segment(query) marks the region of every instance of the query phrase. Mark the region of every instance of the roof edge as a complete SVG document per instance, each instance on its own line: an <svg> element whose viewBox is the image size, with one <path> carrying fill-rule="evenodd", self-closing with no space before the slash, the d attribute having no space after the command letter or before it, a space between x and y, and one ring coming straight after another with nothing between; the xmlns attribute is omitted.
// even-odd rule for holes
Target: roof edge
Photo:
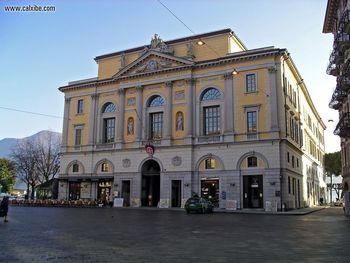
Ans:
<svg viewBox="0 0 350 263"><path fill-rule="evenodd" d="M167 41L164 41L165 44L175 44L175 43L187 41L195 39L207 37L217 35L228 33L230 33L245 47L241 40L238 38L230 28L225 28L227 29L223 29L215 31L199 34L194 35L180 38ZM129 53L142 50L149 45L145 45L141 46L129 49L119 51L102 55L98 56L93 59L96 61L106 58L122 54L123 53Z"/></svg>

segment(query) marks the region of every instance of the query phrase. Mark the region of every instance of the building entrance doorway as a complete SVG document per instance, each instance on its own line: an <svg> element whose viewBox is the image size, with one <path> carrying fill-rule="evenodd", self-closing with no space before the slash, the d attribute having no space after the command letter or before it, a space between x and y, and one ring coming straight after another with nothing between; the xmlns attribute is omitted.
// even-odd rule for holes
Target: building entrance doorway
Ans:
<svg viewBox="0 0 350 263"><path fill-rule="evenodd" d="M80 191L81 189L80 182L69 182L69 200L79 200L80 198Z"/></svg>
<svg viewBox="0 0 350 263"><path fill-rule="evenodd" d="M124 205L126 206L130 206L130 180L123 180L122 183L122 189L121 196L124 200Z"/></svg>
<svg viewBox="0 0 350 263"><path fill-rule="evenodd" d="M219 179L213 179L205 179L201 180L201 197L202 197L210 201L211 201L214 206L215 207L219 207Z"/></svg>
<svg viewBox="0 0 350 263"><path fill-rule="evenodd" d="M243 176L243 202L244 208L263 208L263 184L262 175L252 175L250 176Z"/></svg>
<svg viewBox="0 0 350 263"><path fill-rule="evenodd" d="M110 198L110 194L112 182L110 181L100 181L98 184L98 193L97 197L100 202L102 202L103 205L107 205L109 202Z"/></svg>
<svg viewBox="0 0 350 263"><path fill-rule="evenodd" d="M141 205L144 206L151 206L155 207L157 206L160 199L160 167L158 163L157 162L153 160L149 160L143 164L141 171L142 172L141 185Z"/></svg>
<svg viewBox="0 0 350 263"><path fill-rule="evenodd" d="M174 207L181 207L181 180L172 180L172 184L171 201L171 206Z"/></svg>

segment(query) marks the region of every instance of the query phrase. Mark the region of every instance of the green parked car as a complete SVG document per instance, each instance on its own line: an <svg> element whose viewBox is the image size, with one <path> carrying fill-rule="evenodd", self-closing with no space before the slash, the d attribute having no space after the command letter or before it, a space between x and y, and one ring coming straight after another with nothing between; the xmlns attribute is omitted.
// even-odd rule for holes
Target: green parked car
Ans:
<svg viewBox="0 0 350 263"><path fill-rule="evenodd" d="M205 213L212 213L213 211L213 204L209 201L203 198L199 197L191 197L186 201L185 206L186 213L194 212Z"/></svg>

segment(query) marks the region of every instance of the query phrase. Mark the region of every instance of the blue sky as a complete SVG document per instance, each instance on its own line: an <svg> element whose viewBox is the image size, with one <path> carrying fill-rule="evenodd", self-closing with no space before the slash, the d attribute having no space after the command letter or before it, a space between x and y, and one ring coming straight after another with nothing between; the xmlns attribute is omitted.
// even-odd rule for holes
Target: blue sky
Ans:
<svg viewBox="0 0 350 263"><path fill-rule="evenodd" d="M153 35L157 32L164 41L191 35L190 31L178 21L156 0L99 0L71 1L67 0L55 1L0 1L0 87L1 91L0 107L12 108L58 116L63 116L64 98L58 87L66 84L70 81L97 76L97 66L94 60L96 56L142 45L149 43ZM245 44L249 48L256 48L266 46L274 46L288 49L309 90L317 109L328 127L326 131L326 152L339 150L339 139L332 134L338 119L337 112L327 107L335 85L335 78L325 73L333 40L332 34L322 34L323 23L327 0L252 0L248 1L224 0L219 1L203 0L161 0L197 34L227 28L231 28ZM0 109L0 139L11 137L25 137L44 129L62 132L62 119L28 114ZM55 6L56 12L5 12L4 7L9 5L22 6L26 5ZM331 118L335 122L327 122Z"/></svg>

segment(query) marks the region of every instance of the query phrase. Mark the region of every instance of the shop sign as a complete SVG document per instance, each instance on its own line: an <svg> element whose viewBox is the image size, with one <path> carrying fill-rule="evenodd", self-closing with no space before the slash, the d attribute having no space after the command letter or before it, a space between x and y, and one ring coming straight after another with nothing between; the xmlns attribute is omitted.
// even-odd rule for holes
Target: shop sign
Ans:
<svg viewBox="0 0 350 263"><path fill-rule="evenodd" d="M226 200L226 191L222 191L221 194L221 198L222 200Z"/></svg>
<svg viewBox="0 0 350 263"><path fill-rule="evenodd" d="M114 198L114 207L123 207L124 199L125 198Z"/></svg>

